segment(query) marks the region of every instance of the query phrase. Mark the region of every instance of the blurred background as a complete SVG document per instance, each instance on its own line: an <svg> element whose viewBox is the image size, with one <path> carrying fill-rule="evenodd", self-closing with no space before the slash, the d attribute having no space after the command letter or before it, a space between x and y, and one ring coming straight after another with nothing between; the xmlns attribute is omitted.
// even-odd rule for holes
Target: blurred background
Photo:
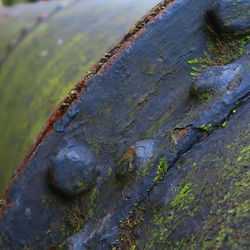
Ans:
<svg viewBox="0 0 250 250"><path fill-rule="evenodd" d="M113 44L142 16L161 0L74 0L48 1L0 0L0 195L4 191L13 173L50 115L72 87L84 74L103 54Z"/></svg>

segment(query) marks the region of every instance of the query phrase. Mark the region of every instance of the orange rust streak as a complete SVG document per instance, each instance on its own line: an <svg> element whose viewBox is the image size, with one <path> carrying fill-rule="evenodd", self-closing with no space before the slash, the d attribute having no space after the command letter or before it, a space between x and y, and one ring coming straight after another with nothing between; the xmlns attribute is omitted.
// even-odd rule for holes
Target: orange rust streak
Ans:
<svg viewBox="0 0 250 250"><path fill-rule="evenodd" d="M175 143L177 143L182 140L182 138L186 136L192 129L192 126L189 126L186 128L178 130L171 136Z"/></svg>

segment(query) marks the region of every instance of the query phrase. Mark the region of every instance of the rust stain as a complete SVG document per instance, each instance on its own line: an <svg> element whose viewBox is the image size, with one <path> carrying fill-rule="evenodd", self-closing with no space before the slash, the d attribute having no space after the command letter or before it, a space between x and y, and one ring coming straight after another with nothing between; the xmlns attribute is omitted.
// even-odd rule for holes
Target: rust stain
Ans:
<svg viewBox="0 0 250 250"><path fill-rule="evenodd" d="M136 153L135 154L135 149L134 147L130 147L122 156L118 161L117 164L121 164L122 162L130 160L135 159Z"/></svg>
<svg viewBox="0 0 250 250"><path fill-rule="evenodd" d="M178 144L182 139L183 141L183 137L184 139L186 135L191 132L192 128L192 126L188 126L188 127L181 129L179 129L175 131L174 132L171 136L171 139L175 142L173 143Z"/></svg>

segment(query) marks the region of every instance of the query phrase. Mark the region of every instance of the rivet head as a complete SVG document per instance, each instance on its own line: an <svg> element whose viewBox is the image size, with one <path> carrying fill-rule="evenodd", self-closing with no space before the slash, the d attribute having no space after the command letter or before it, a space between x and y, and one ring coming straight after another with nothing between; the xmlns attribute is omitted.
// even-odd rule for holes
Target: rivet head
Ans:
<svg viewBox="0 0 250 250"><path fill-rule="evenodd" d="M91 151L87 147L83 146L71 146L63 149L51 160L50 165L50 182L53 189L67 196L74 196L81 193L85 192L92 188L95 183L97 177L96 162L97 162L94 156Z"/></svg>

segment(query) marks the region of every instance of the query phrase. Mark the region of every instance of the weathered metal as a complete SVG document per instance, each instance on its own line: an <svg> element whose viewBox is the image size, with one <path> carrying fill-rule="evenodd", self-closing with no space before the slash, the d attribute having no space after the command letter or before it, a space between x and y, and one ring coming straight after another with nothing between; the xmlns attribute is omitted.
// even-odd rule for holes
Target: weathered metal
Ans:
<svg viewBox="0 0 250 250"><path fill-rule="evenodd" d="M1 211L2 217L0 223L3 246L18 249L22 247L35 248L104 249L187 249L247 249L249 245L249 237L247 233L249 217L249 193L245 193L249 185L249 146L250 138L249 115L249 95L250 91L249 76L250 47L248 35L240 36L223 25L217 7L223 0L198 1L194 0L177 0L162 2L146 15L131 31L109 50L81 81L73 89L74 96L69 95L50 119L19 170L13 179ZM96 182L91 188L73 198L62 195L49 186L49 172L51 161L55 163L62 152L71 152L72 146L85 145L95 160L92 166L97 172ZM22 230L22 228L32 228L32 230ZM70 164L74 174L74 165ZM81 166L88 168L87 163Z"/></svg>

